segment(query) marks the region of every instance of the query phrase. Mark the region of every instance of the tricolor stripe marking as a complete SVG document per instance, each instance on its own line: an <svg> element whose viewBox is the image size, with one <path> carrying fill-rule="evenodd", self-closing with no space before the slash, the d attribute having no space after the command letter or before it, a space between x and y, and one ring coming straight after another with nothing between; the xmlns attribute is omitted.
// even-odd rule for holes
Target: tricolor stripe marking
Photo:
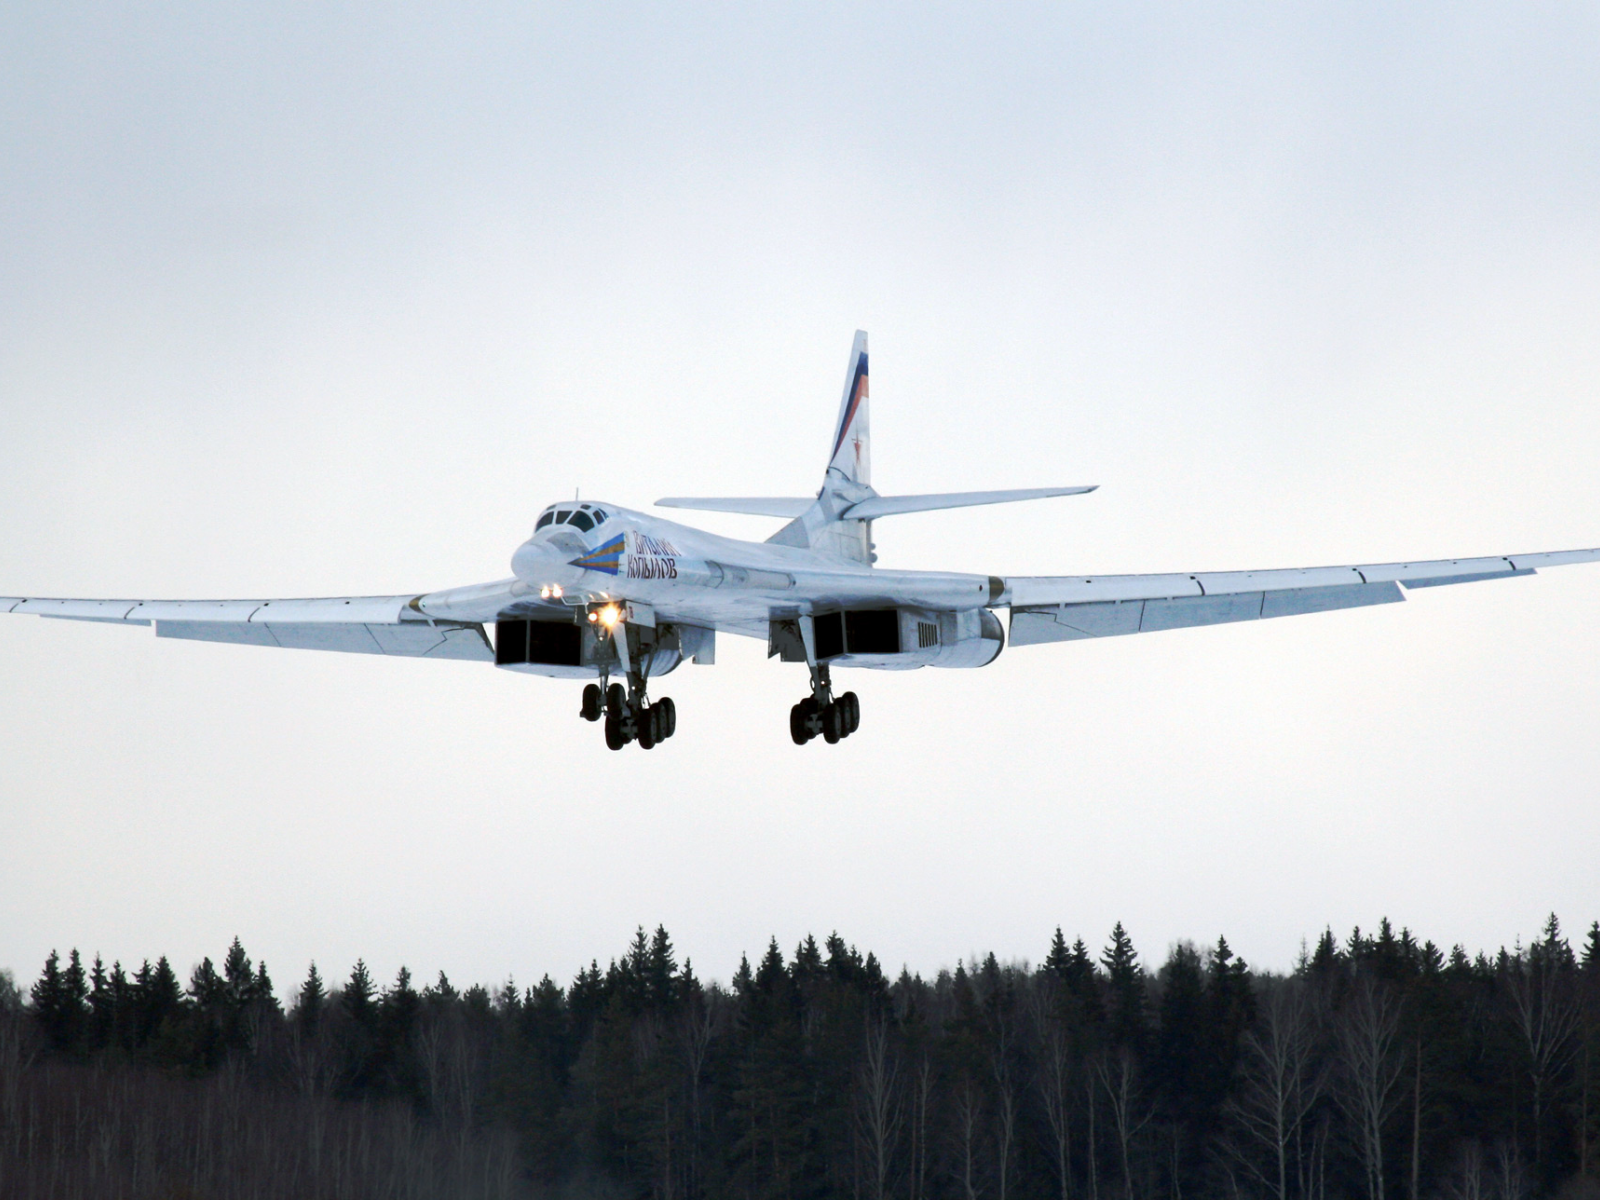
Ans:
<svg viewBox="0 0 1600 1200"><path fill-rule="evenodd" d="M851 397L838 431L833 456L836 457L845 440L848 430L862 402L868 396L868 354L864 352L859 356L851 388Z"/></svg>
<svg viewBox="0 0 1600 1200"><path fill-rule="evenodd" d="M609 541L580 557L570 561L570 564L584 569L615 575L619 574L620 560L625 551L625 534L620 534Z"/></svg>

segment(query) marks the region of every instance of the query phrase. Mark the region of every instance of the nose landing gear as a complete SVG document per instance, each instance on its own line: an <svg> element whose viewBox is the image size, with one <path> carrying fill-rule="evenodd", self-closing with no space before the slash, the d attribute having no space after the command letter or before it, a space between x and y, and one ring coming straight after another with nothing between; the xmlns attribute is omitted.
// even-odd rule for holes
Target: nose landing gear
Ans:
<svg viewBox="0 0 1600 1200"><path fill-rule="evenodd" d="M860 701L852 690L833 698L827 664L821 664L812 669L812 694L793 706L790 713L790 733L795 745L803 745L820 734L828 744L834 744L856 731L860 723Z"/></svg>

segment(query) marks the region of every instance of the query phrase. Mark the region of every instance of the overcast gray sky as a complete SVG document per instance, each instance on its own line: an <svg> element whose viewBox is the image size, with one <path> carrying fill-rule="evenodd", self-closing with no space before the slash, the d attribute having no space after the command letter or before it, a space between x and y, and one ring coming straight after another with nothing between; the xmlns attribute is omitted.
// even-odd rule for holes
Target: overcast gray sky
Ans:
<svg viewBox="0 0 1600 1200"><path fill-rule="evenodd" d="M1091 497L880 521L881 562L1002 573L1257 568L1600 545L1600 14L1592 4L869 6L0 5L0 594L208 597L407 592L500 578L540 506L574 491L640 508L664 494L808 493L817 486L853 330L872 335L876 484L889 493L1098 482ZM1600 568L1570 567L1526 579L1420 592L1405 606L1007 652L987 671L860 674L862 732L839 747L790 745L785 718L805 679L752 643L723 638L719 665L671 675L680 735L660 751L611 753L576 715L579 687L474 666L159 641L146 630L0 618L0 964L31 978L51 947L188 966L238 934L287 989L313 957L333 977L355 961L472 981L562 979L659 921L705 976L727 978L742 952L835 929L896 967L930 971L975 951L1039 959L1056 924L1098 947L1119 918L1151 959L1177 938L1228 939L1253 965L1288 967L1303 938L1389 917L1437 940L1491 948L1531 934L1551 909L1575 929L1600 915ZM773 522L710 516L707 526L759 539Z"/></svg>

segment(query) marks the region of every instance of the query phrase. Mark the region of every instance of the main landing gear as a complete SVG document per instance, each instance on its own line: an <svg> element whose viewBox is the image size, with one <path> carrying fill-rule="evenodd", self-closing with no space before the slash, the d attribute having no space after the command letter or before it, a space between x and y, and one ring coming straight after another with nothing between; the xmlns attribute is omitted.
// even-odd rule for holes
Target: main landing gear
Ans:
<svg viewBox="0 0 1600 1200"><path fill-rule="evenodd" d="M853 690L833 698L828 666L821 664L812 669L812 694L793 706L790 715L790 733L795 744L803 745L820 734L829 744L834 744L856 731L860 723L860 703Z"/></svg>
<svg viewBox="0 0 1600 1200"><path fill-rule="evenodd" d="M584 689L580 716L591 722L603 719L606 744L612 750L619 750L632 741L637 741L641 748L648 750L671 737L676 731L675 705L671 698L663 698L651 705L645 697L644 681L632 673L627 687L620 683L612 683L604 689L598 684L588 684Z"/></svg>

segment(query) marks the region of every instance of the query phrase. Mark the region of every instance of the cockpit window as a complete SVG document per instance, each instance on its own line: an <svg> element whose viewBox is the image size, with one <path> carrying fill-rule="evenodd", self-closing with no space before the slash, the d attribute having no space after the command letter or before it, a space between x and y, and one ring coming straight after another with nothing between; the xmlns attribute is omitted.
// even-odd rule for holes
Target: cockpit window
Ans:
<svg viewBox="0 0 1600 1200"><path fill-rule="evenodd" d="M555 518L554 512L546 512L537 519L535 529L541 529L551 524Z"/></svg>
<svg viewBox="0 0 1600 1200"><path fill-rule="evenodd" d="M571 515L571 510L561 510L556 513L556 523L566 523Z"/></svg>
<svg viewBox="0 0 1600 1200"><path fill-rule="evenodd" d="M568 522L571 525L585 532L592 530L594 524L589 515L582 511L577 511L572 514Z"/></svg>
<svg viewBox="0 0 1600 1200"><path fill-rule="evenodd" d="M604 523L607 518L607 514L602 509L595 509L593 512L594 521L597 526Z"/></svg>

